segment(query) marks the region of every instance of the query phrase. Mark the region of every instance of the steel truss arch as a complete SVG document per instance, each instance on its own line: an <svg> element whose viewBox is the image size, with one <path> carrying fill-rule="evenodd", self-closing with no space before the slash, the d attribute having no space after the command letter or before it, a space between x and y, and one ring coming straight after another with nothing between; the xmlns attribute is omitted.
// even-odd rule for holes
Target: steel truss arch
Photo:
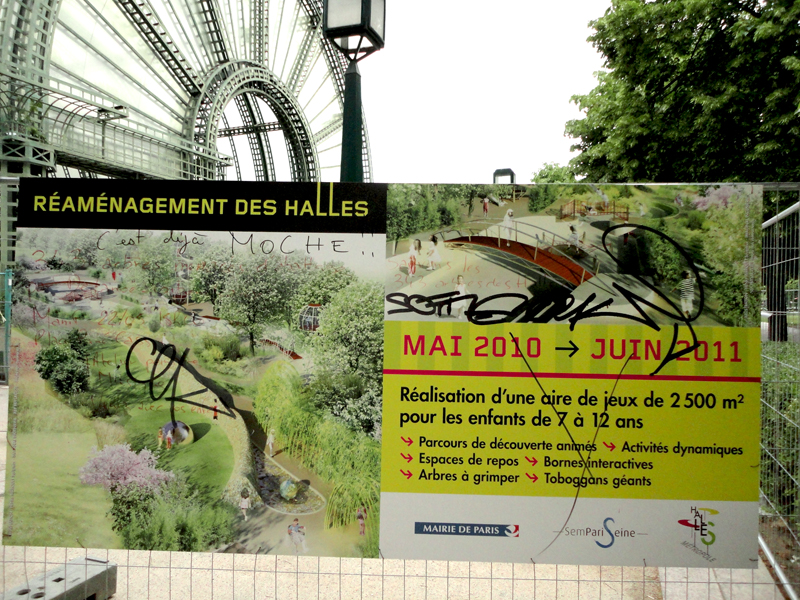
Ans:
<svg viewBox="0 0 800 600"><path fill-rule="evenodd" d="M346 60L321 34L322 0L32 0L5 0L0 8L0 141L4 145L0 161L36 166L11 171L39 175L72 168L71 176L101 175L113 177L218 179L227 177L254 177L258 180L338 180L338 155L332 150L339 146ZM362 131L362 152L366 182L372 179L370 148L366 127ZM286 151L273 154L285 141Z"/></svg>
<svg viewBox="0 0 800 600"><path fill-rule="evenodd" d="M311 129L300 106L287 88L271 71L257 64L246 61L239 61L221 64L207 77L203 86L203 92L193 104L187 123L193 124L193 135L196 143L209 149L216 145L221 117L228 103L236 97L248 93L262 98L274 113L286 137L293 180L314 181L318 179L318 159Z"/></svg>

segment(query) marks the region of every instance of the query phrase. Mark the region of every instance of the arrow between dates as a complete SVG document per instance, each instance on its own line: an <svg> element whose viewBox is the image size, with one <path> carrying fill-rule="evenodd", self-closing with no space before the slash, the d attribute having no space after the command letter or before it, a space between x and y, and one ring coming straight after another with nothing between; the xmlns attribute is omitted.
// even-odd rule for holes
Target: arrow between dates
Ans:
<svg viewBox="0 0 800 600"><path fill-rule="evenodd" d="M571 340L569 340L569 346L565 347L556 347L556 351L570 351L568 357L571 358L579 351L579 347Z"/></svg>

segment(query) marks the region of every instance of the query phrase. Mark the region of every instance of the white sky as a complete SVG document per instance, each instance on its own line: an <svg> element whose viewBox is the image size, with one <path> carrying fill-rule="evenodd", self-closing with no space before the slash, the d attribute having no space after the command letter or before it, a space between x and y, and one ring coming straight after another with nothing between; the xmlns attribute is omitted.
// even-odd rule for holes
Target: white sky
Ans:
<svg viewBox="0 0 800 600"><path fill-rule="evenodd" d="M611 0L571 0L563 2L536 0L387 0L386 47L359 63L362 79L362 94L373 158L374 182L462 183L490 183L495 169L512 168L519 183L525 183L546 162L567 163L572 155L569 150L572 140L564 136L564 123L581 115L569 97L589 92L597 83L592 73L602 68L602 58L585 39L592 33L587 22L603 15Z"/></svg>

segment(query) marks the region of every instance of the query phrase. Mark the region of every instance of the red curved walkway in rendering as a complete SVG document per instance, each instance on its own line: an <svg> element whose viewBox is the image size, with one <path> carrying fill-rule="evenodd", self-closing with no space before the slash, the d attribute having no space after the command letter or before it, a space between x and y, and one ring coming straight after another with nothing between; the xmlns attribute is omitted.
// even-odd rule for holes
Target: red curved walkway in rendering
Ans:
<svg viewBox="0 0 800 600"><path fill-rule="evenodd" d="M65 280L63 281L58 281L44 282L32 281L39 287L49 287L55 285L60 285L67 284L71 286L87 285L91 285L96 286L107 285L100 283L91 281L73 280Z"/></svg>
<svg viewBox="0 0 800 600"><path fill-rule="evenodd" d="M289 350L285 348L278 343L274 341L265 338L261 340L261 342L276 347L284 354L294 360L297 360L302 358L301 356L292 350Z"/></svg>
<svg viewBox="0 0 800 600"><path fill-rule="evenodd" d="M453 244L476 245L495 249L518 257L535 264L567 281L577 287L583 282L590 279L594 276L581 266L565 257L541 248L537 249L529 245L514 241L510 241L510 246L506 246L506 240L501 239L499 247L497 237L479 236L474 235L470 237L462 237L446 240L446 244Z"/></svg>

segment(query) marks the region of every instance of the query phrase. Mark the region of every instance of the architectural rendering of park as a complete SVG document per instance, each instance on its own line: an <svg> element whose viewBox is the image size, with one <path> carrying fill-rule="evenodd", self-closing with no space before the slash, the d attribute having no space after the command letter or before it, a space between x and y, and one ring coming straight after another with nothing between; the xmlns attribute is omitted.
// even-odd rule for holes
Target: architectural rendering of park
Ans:
<svg viewBox="0 0 800 600"><path fill-rule="evenodd" d="M744 322L743 307L731 290L743 287L747 260L743 254L745 229L736 223L753 222L761 200L733 187L644 185L542 184L534 185L430 186L390 185L385 280L387 294L397 294L386 306L386 319L436 320L469 316L466 302L451 304L442 299L434 310L407 311L401 308L405 298L420 294L426 297L453 292L474 296L484 309L513 312L521 301L539 303L542 311L555 299L570 296L579 304L590 298L594 303L609 302L608 312L634 316L639 312L620 291L618 286L644 299L646 316L663 325L680 317L680 283L688 271L695 282L695 307L699 307L701 284L704 291L703 311L693 313L693 325L732 325ZM623 323L626 317L604 316L600 311L591 318L594 323ZM434 237L439 258L430 269L429 253ZM410 266L410 254L415 254L415 269ZM421 249L412 253L415 240ZM509 319L523 319L521 314Z"/></svg>
<svg viewBox="0 0 800 600"><path fill-rule="evenodd" d="M18 545L356 556L377 556L381 390L383 289L340 263L239 253L210 236L201 247L187 248L166 232L105 232L92 230L25 230L21 231L14 290L12 355L19 370L11 374L10 429L15 426L15 449L6 480L6 544ZM347 343L355 330L366 344Z"/></svg>

